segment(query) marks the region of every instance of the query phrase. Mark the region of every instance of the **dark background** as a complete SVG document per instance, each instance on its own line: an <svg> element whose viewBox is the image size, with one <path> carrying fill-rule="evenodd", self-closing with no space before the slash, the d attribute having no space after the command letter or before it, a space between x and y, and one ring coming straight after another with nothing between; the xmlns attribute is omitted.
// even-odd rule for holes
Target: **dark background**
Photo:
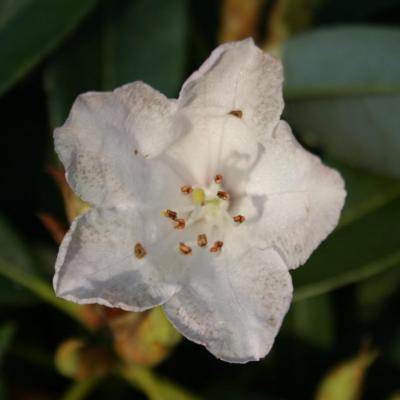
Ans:
<svg viewBox="0 0 400 400"><path fill-rule="evenodd" d="M340 226L316 252L307 264L294 273L295 301L270 355L264 361L243 365L230 365L217 360L202 347L184 339L166 360L155 368L156 373L206 399L311 399L325 375L346 360L353 360L342 373L349 379L333 381L334 387L344 391L328 399L398 399L400 368L399 284L400 280L400 0L337 0L237 1L133 0L105 1L0 0L0 109L1 143L0 172L0 329L1 397L20 399L59 399L74 383L54 366L54 354L59 345L69 337L86 337L88 341L109 344L103 333L89 335L75 322L43 299L29 282L30 275L50 286L57 246L51 234L38 217L38 213L45 213L66 226L68 222L61 193L47 170L57 164L52 142L52 129L63 122L76 95L87 90L108 90L139 78L174 98L185 79L222 40L235 40L252 35L260 46L284 58L286 116L303 144L341 171L346 181L348 200ZM95 399L124 398L176 399L132 386L110 373L97 383L86 397ZM368 370L357 363L357 356L378 352ZM357 378L364 371L363 385ZM248 8L256 10L247 16Z"/></svg>

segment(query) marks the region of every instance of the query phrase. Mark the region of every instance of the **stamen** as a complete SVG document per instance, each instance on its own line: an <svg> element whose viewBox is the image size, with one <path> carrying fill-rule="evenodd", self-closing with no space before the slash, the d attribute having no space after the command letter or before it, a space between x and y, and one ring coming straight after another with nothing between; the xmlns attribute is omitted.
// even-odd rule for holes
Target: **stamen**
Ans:
<svg viewBox="0 0 400 400"><path fill-rule="evenodd" d="M175 221L177 217L177 213L176 212L169 209L168 209L162 214L166 217L171 219Z"/></svg>
<svg viewBox="0 0 400 400"><path fill-rule="evenodd" d="M233 217L233 221L240 224L244 222L245 221L245 217L241 215L237 215Z"/></svg>
<svg viewBox="0 0 400 400"><path fill-rule="evenodd" d="M207 238L206 234L199 234L197 238L197 243L199 247L203 247L207 246L208 241Z"/></svg>
<svg viewBox="0 0 400 400"><path fill-rule="evenodd" d="M135 245L134 249L134 253L136 257L136 258L141 259L145 257L147 253L145 249L142 245L141 243L137 242Z"/></svg>
<svg viewBox="0 0 400 400"><path fill-rule="evenodd" d="M223 176L219 174L217 174L214 179L215 183L217 184L221 184L223 180Z"/></svg>
<svg viewBox="0 0 400 400"><path fill-rule="evenodd" d="M191 186L187 185L185 185L181 187L181 192L185 194L189 194L192 193L193 190Z"/></svg>
<svg viewBox="0 0 400 400"><path fill-rule="evenodd" d="M230 194L228 192L224 191L218 191L217 194L218 197L223 200L229 200L230 198Z"/></svg>
<svg viewBox="0 0 400 400"><path fill-rule="evenodd" d="M210 252L214 253L219 252L222 248L224 243L222 242L224 241L216 241L210 249Z"/></svg>
<svg viewBox="0 0 400 400"><path fill-rule="evenodd" d="M179 249L182 254L186 255L190 255L192 254L192 250L191 247L182 242L180 242L179 245Z"/></svg>
<svg viewBox="0 0 400 400"><path fill-rule="evenodd" d="M233 110L228 113L228 114L236 117L240 119L241 117L242 119L243 114L242 110Z"/></svg>
<svg viewBox="0 0 400 400"><path fill-rule="evenodd" d="M184 229L186 224L184 219L179 218L175 220L176 224L175 224L174 228L177 229L181 230Z"/></svg>

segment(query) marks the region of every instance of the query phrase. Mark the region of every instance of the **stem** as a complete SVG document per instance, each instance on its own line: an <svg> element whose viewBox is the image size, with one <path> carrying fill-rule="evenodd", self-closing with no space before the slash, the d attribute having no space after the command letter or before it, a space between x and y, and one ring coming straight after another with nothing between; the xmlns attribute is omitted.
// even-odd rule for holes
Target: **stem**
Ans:
<svg viewBox="0 0 400 400"><path fill-rule="evenodd" d="M328 292L345 285L363 280L371 277L397 265L400 263L400 250L376 261L367 264L355 270L340 274L331 278L316 283L312 283L299 288L295 291L293 301L295 302L299 301Z"/></svg>
<svg viewBox="0 0 400 400"><path fill-rule="evenodd" d="M61 400L79 400L83 399L96 387L100 380L97 378L92 378L73 383L66 392L61 398Z"/></svg>
<svg viewBox="0 0 400 400"><path fill-rule="evenodd" d="M116 370L117 375L124 379L133 387L140 390L146 394L150 400L199 400L199 398L188 392L184 389L172 382L158 376L152 370L136 365L130 365L128 366L123 366Z"/></svg>
<svg viewBox="0 0 400 400"><path fill-rule="evenodd" d="M28 289L38 296L41 299L62 311L81 323L82 323L78 311L79 306L75 304L59 299L55 296L52 288L46 282L39 278L21 271L15 266L0 258L0 274Z"/></svg>

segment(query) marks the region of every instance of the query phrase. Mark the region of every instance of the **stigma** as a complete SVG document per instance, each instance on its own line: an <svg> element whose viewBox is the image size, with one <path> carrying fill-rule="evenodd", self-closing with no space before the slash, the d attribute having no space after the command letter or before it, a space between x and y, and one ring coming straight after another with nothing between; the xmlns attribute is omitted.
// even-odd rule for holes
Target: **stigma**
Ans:
<svg viewBox="0 0 400 400"><path fill-rule="evenodd" d="M242 214L231 215L229 211L230 205L233 200L231 193L223 188L224 178L222 174L216 174L208 186L201 186L186 184L177 189L182 195L187 196L190 204L182 209L177 208L167 209L162 212L163 216L171 220L174 230L183 232L177 234L181 237L178 241L178 250L183 255L191 255L196 251L201 251L200 249L208 248L209 252L216 255L222 251L224 244L225 230L230 229L229 226L237 226L242 224L246 219Z"/></svg>

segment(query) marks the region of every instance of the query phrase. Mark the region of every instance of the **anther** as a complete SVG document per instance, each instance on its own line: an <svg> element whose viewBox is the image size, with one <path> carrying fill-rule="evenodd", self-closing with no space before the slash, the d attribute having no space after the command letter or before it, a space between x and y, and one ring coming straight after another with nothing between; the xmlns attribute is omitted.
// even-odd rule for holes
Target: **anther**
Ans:
<svg viewBox="0 0 400 400"><path fill-rule="evenodd" d="M182 254L186 255L190 255L192 254L192 250L191 247L182 242L180 242L179 245L179 249Z"/></svg>
<svg viewBox="0 0 400 400"><path fill-rule="evenodd" d="M184 219L178 218L176 220L175 218L175 223L176 221L174 228L180 230L184 229L186 224Z"/></svg>
<svg viewBox="0 0 400 400"><path fill-rule="evenodd" d="M164 216L166 216L166 217L171 219L175 221L177 218L177 214L176 212L169 209L168 209L164 212Z"/></svg>
<svg viewBox="0 0 400 400"><path fill-rule="evenodd" d="M210 252L214 253L219 252L222 248L224 243L221 241L216 241L210 249Z"/></svg>
<svg viewBox="0 0 400 400"><path fill-rule="evenodd" d="M236 223L239 223L240 224L244 222L245 221L245 217L241 215L237 215L233 217L233 221Z"/></svg>
<svg viewBox="0 0 400 400"><path fill-rule="evenodd" d="M241 117L242 119L243 113L241 110L233 110L228 113L228 114L236 117L240 119Z"/></svg>
<svg viewBox="0 0 400 400"><path fill-rule="evenodd" d="M223 180L223 176L219 174L217 174L214 179L215 183L217 184L221 184Z"/></svg>
<svg viewBox="0 0 400 400"><path fill-rule="evenodd" d="M230 194L228 192L224 191L218 191L217 194L218 197L223 200L229 200L230 198Z"/></svg>
<svg viewBox="0 0 400 400"><path fill-rule="evenodd" d="M134 249L134 253L136 257L136 258L141 259L145 257L147 253L145 249L142 245L143 244L139 243L140 242L136 243Z"/></svg>
<svg viewBox="0 0 400 400"><path fill-rule="evenodd" d="M203 247L207 246L208 241L207 238L206 234L199 234L197 238L197 243L199 247Z"/></svg>
<svg viewBox="0 0 400 400"><path fill-rule="evenodd" d="M181 192L185 194L189 194L192 193L193 190L191 186L187 185L185 185L181 187Z"/></svg>

